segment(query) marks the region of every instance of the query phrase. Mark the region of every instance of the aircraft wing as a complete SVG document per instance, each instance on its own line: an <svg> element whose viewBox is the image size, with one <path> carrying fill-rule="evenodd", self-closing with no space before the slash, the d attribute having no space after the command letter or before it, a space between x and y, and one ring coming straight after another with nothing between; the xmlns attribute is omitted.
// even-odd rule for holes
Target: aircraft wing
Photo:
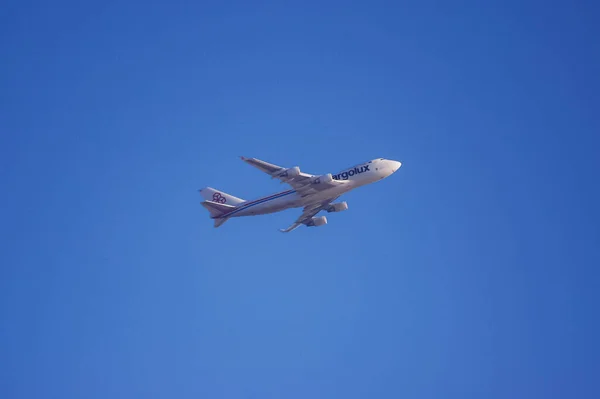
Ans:
<svg viewBox="0 0 600 399"><path fill-rule="evenodd" d="M329 204L340 196L336 196L325 201L304 207L303 212L294 223L285 229L280 229L280 231L286 233L291 231L299 227L300 225L305 224L307 225L314 216L321 211L327 208Z"/></svg>
<svg viewBox="0 0 600 399"><path fill-rule="evenodd" d="M348 181L342 180L333 180L325 181L320 176L301 172L298 167L292 168L287 168L269 163L255 158L247 158L242 156L241 159L247 163L271 176L272 179L278 178L283 183L289 184L299 195L304 196L330 188L348 183Z"/></svg>

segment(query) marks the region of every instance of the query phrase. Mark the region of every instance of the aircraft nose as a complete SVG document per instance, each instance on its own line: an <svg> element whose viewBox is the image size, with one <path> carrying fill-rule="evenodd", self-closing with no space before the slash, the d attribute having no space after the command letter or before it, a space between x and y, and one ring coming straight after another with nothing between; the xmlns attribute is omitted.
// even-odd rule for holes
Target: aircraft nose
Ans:
<svg viewBox="0 0 600 399"><path fill-rule="evenodd" d="M401 166L401 162L397 161L396 161L390 160L392 161L389 161L393 172L396 172Z"/></svg>

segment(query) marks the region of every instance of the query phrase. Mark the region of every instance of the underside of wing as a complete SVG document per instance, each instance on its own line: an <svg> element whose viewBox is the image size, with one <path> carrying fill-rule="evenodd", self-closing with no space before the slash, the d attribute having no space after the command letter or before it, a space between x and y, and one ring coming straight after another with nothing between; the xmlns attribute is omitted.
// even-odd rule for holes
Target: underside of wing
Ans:
<svg viewBox="0 0 600 399"><path fill-rule="evenodd" d="M297 228L303 224L309 226L319 226L328 222L324 216L322 219L314 220L313 217L321 211L329 207L330 203L339 197L335 197L325 201L304 207L303 212L294 223L285 229L280 229L281 232L289 232Z"/></svg>
<svg viewBox="0 0 600 399"><path fill-rule="evenodd" d="M316 175L301 172L298 166L286 168L273 164L254 158L241 157L242 160L260 170L270 175L273 179L277 178L283 183L287 183L302 196L306 196L333 187L350 183L347 181L333 179L332 174Z"/></svg>
<svg viewBox="0 0 600 399"><path fill-rule="evenodd" d="M254 158L248 158L241 156L240 158L247 163L264 172L274 177L276 176L278 172L285 170L283 167L276 165Z"/></svg>
<svg viewBox="0 0 600 399"><path fill-rule="evenodd" d="M272 179L278 179L283 183L288 183L295 189L296 189L310 182L310 180L315 176L300 171L300 168L296 166L291 168L286 168L254 158L247 158L242 156L241 159L250 165L270 175Z"/></svg>

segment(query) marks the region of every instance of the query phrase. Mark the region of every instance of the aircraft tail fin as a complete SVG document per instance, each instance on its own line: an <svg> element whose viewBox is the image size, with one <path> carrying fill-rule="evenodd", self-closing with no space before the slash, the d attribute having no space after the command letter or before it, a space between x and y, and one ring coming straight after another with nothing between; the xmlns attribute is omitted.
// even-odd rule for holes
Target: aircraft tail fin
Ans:
<svg viewBox="0 0 600 399"><path fill-rule="evenodd" d="M226 204L229 205L236 206L246 201L243 200L234 196L210 187L206 187L199 190L201 195L204 200L222 204Z"/></svg>

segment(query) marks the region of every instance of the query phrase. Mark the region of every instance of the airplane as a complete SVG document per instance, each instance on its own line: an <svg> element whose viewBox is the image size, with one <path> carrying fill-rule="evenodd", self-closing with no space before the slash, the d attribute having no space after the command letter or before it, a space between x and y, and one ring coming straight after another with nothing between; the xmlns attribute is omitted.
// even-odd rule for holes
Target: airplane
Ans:
<svg viewBox="0 0 600 399"><path fill-rule="evenodd" d="M271 176L272 179L279 179L281 183L286 183L290 185L291 189L253 200L247 201L207 186L199 190L204 201L200 204L208 210L216 228L222 225L229 219L235 217L251 216L269 214L289 209L303 207L303 212L289 228L279 230L285 233L292 231L302 225L309 227L321 226L327 224L326 216L315 217L318 213L324 210L329 213L345 211L349 208L346 202L333 203L340 196L356 188L379 181L395 173L401 166L401 162L382 158L374 159L343 170L336 174L315 175L302 172L298 166L287 168L276 165L254 158L248 158L241 156L243 161Z"/></svg>

